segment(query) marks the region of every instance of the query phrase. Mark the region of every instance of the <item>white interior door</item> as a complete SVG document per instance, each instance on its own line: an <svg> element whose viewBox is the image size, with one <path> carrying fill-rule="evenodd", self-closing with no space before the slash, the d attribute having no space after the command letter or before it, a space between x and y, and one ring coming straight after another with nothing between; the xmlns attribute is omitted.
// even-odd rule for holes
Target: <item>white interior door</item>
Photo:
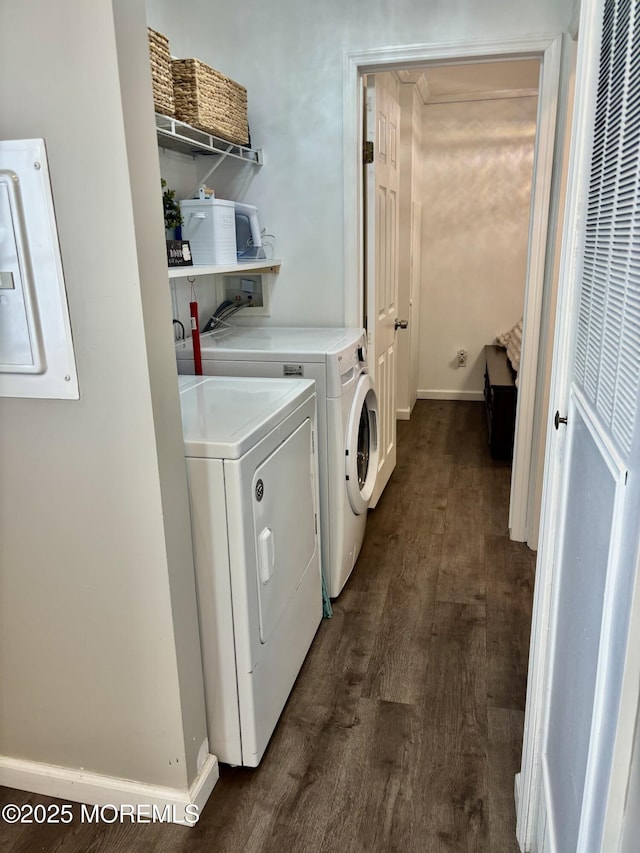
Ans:
<svg viewBox="0 0 640 853"><path fill-rule="evenodd" d="M564 235L578 227L570 279L562 283L571 295L563 301L561 323L573 316L566 363L556 350L555 371L567 373L556 385L567 389L560 399L556 430L567 430L559 487L559 514L551 584L537 577L536 601L541 602L540 586L551 586L551 620L541 747L542 787L535 839L519 835L525 847L554 853L617 850L630 752L621 748L621 723L624 719L623 692L639 540L640 494L640 256L637 248L640 235L640 185L638 181L640 88L640 6L627 0L587 0L583 12L597 38L593 60L583 54L580 78L590 92L582 96L591 102L585 135L576 141L572 175L584 175L584 183ZM554 431L547 450L547 466L552 469L560 440ZM534 641L542 635L535 630L539 613L534 613ZM553 525L548 516L543 524L547 532ZM531 719L528 697L527 720ZM528 735L525 727L525 755Z"/></svg>
<svg viewBox="0 0 640 853"><path fill-rule="evenodd" d="M395 80L390 73L367 76L365 107L365 139L373 145L374 155L373 162L365 166L365 237L366 249L365 268L366 314L369 354L369 368L375 384L378 398L380 435L377 479L370 506L375 506L396 465L396 416L395 393L396 349L395 343L398 293L398 229L399 145L400 111Z"/></svg>

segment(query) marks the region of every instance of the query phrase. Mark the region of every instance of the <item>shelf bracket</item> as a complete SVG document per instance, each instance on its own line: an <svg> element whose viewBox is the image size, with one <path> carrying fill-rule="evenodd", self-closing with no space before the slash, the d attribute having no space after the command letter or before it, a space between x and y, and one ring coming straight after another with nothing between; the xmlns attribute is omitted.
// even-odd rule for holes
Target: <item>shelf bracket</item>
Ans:
<svg viewBox="0 0 640 853"><path fill-rule="evenodd" d="M194 188L186 198L197 198L199 189L201 186L205 185L208 179L222 163L226 158L228 152L219 154L221 155L216 158L216 162L211 167L199 181Z"/></svg>

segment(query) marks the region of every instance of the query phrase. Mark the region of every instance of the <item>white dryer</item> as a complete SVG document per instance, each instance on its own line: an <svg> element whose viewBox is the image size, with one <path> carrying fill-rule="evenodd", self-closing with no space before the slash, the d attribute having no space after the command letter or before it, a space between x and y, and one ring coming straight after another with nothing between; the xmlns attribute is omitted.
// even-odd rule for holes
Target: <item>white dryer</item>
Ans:
<svg viewBox="0 0 640 853"><path fill-rule="evenodd" d="M313 381L261 380L180 376L180 397L188 481L209 742L220 761L236 765L258 766L322 618L322 593L318 523L318 494L315 389Z"/></svg>
<svg viewBox="0 0 640 853"><path fill-rule="evenodd" d="M319 485L322 553L322 567L328 594L332 599L339 595L355 564L364 537L368 507L377 472L379 431L377 399L367 368L365 332L356 328L329 328L236 327L200 336L204 375L304 378L315 380L317 393ZM191 338L176 345L179 374L193 374L194 366Z"/></svg>

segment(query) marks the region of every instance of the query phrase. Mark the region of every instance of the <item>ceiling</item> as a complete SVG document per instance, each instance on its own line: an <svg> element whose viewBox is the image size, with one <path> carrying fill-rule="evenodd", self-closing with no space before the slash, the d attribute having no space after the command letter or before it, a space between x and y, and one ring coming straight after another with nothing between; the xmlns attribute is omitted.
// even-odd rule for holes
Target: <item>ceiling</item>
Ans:
<svg viewBox="0 0 640 853"><path fill-rule="evenodd" d="M535 95L539 86L540 60L519 60L513 61L431 66L395 72L401 83L413 83L417 86L425 103L439 103L455 101L476 100L492 97L507 97Z"/></svg>

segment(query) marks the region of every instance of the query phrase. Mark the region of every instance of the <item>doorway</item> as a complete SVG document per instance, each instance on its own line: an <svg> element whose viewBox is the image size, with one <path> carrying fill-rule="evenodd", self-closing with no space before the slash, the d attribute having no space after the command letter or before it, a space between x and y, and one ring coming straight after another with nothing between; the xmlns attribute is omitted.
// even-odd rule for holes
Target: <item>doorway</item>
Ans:
<svg viewBox="0 0 640 853"><path fill-rule="evenodd" d="M362 140L361 111L362 102L361 77L365 74L417 69L421 67L521 60L539 60L541 65L534 173L532 187L533 199L531 216L525 305L523 313L525 330L519 379L518 405L510 506L510 529L513 540L525 541L529 520L527 516L531 462L531 449L534 442L534 414L536 407L536 382L543 301L546 246L559 80L561 38L555 39L531 39L509 44L421 46L349 54L346 59L344 80L345 126L345 231L347 266L345 293L345 320L347 324L357 323L363 312L362 299L363 266L362 211L363 181L359 165Z"/></svg>
<svg viewBox="0 0 640 853"><path fill-rule="evenodd" d="M419 248L423 281L415 283L415 294L404 293L407 275L400 275L398 315L409 320L409 338L419 332L417 398L483 401L484 346L517 323L523 315L531 201L531 185L537 114L539 60L523 60L511 62L434 66L413 71L393 72L399 78L402 119L400 149L407 154L401 162L413 159L413 180L407 185L402 179L400 194L400 214L415 197L421 207L423 236ZM409 233L401 229L400 264L409 256ZM398 373L407 376L411 365L404 361L399 332ZM409 410L412 401L402 396L412 389L402 388L397 395L398 409Z"/></svg>

